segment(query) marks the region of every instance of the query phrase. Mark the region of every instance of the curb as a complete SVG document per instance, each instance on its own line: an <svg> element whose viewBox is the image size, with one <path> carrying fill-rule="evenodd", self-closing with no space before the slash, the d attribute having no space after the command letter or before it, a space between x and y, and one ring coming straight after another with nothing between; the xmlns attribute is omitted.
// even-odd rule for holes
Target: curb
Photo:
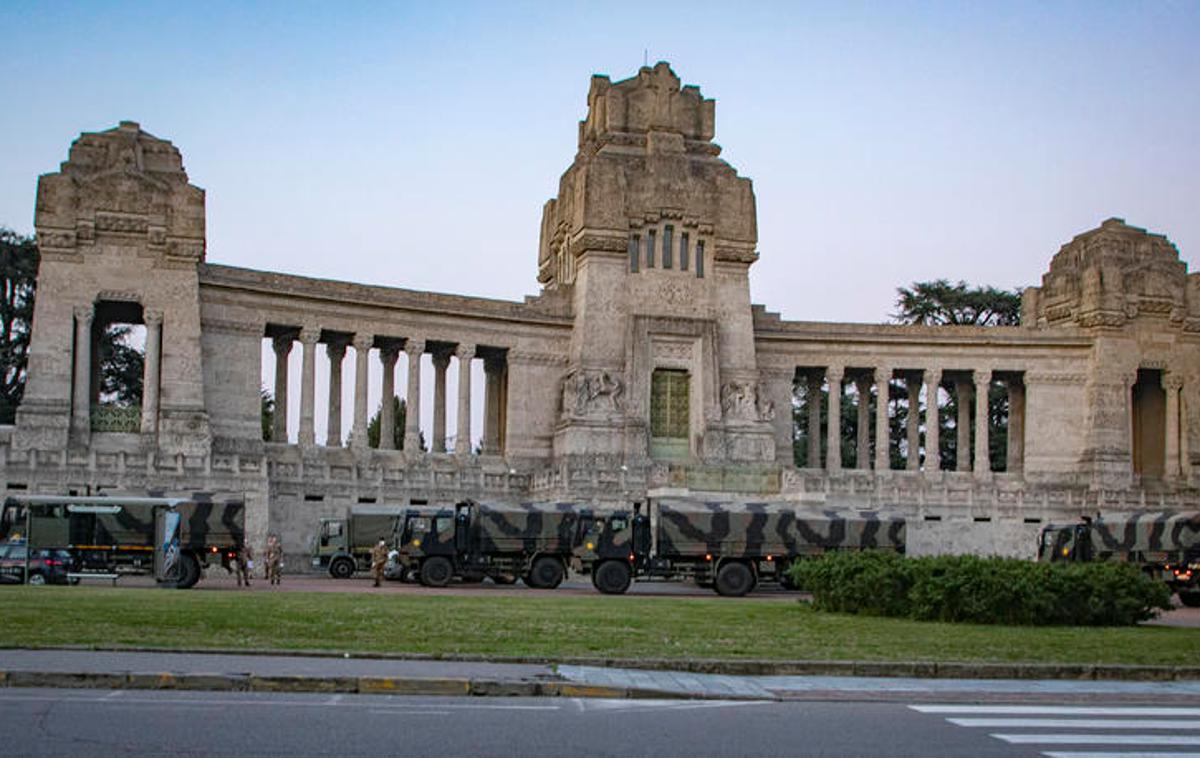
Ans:
<svg viewBox="0 0 1200 758"><path fill-rule="evenodd" d="M108 652L292 657L545 665L549 666L568 665L740 676L827 676L948 679L990 679L1104 681L1200 681L1200 666L1163 666L1126 664L1022 663L909 661L772 660L666 659L603 657L488 656L471 654L423 654L309 650L191 648L173 649L133 646L59 646L31 647L0 644L0 649L61 650Z"/></svg>

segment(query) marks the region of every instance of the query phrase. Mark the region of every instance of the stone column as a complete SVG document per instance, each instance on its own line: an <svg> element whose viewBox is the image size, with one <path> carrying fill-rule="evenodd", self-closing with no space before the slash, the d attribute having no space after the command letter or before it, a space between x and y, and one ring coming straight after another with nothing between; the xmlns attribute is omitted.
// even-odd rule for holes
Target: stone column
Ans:
<svg viewBox="0 0 1200 758"><path fill-rule="evenodd" d="M272 438L272 442L284 444L288 443L287 413L288 409L288 358L293 346L293 339L290 335L284 336L274 337L272 343L276 358L275 377L274 410Z"/></svg>
<svg viewBox="0 0 1200 758"><path fill-rule="evenodd" d="M881 367L876 370L876 380L877 390L875 467L877 472L890 470L890 422L889 418L890 392L890 381L893 373L891 367Z"/></svg>
<svg viewBox="0 0 1200 758"><path fill-rule="evenodd" d="M940 471L940 421L938 399L941 380L941 369L927 369L924 373L924 377L926 389L926 447L925 470L929 472Z"/></svg>
<svg viewBox="0 0 1200 758"><path fill-rule="evenodd" d="M500 414L501 376L504 366L503 358L489 357L484 362L486 384L485 393L484 432L482 443L482 453L491 455L498 454L500 450Z"/></svg>
<svg viewBox="0 0 1200 758"><path fill-rule="evenodd" d="M475 349L474 345L460 344L454 352L458 360L459 378L458 384L457 423L455 453L459 455L469 455L471 451L471 364Z"/></svg>
<svg viewBox="0 0 1200 758"><path fill-rule="evenodd" d="M955 379L955 391L957 404L956 441L955 455L957 472L967 472L971 470L970 440L970 405L972 401L972 388L970 383L964 379Z"/></svg>
<svg viewBox="0 0 1200 758"><path fill-rule="evenodd" d="M341 429L342 415L341 405L342 397L343 362L346 351L346 344L342 342L328 342L325 346L330 365L327 429L327 446L340 448L343 444Z"/></svg>
<svg viewBox="0 0 1200 758"><path fill-rule="evenodd" d="M368 449L368 436L367 432L368 418L368 361L369 351L373 343L372 335L358 334L354 338L352 343L356 352L355 369L355 380L354 419L351 434L351 447L357 449Z"/></svg>
<svg viewBox="0 0 1200 758"><path fill-rule="evenodd" d="M436 453L446 453L446 376L450 358L450 354L444 350L440 350L432 354L432 361L435 372L433 415L433 430L432 451Z"/></svg>
<svg viewBox="0 0 1200 758"><path fill-rule="evenodd" d="M311 327L301 329L299 337L302 345L301 402L299 426L299 444L303 447L315 447L315 351L321 330Z"/></svg>
<svg viewBox="0 0 1200 758"><path fill-rule="evenodd" d="M379 355L382 367L380 425L380 432L378 448L384 450L395 450L395 367L398 357L398 349L392 346L381 348Z"/></svg>
<svg viewBox="0 0 1200 758"><path fill-rule="evenodd" d="M815 372L809 372L807 376L807 409L808 431L807 468L821 468L821 441L820 437L821 403L820 395L822 383L821 376Z"/></svg>
<svg viewBox="0 0 1200 758"><path fill-rule="evenodd" d="M866 374L861 374L855 378L857 397L857 410L856 469L867 470L871 468L870 444L870 417L869 410L870 386L874 379L873 372Z"/></svg>
<svg viewBox="0 0 1200 758"><path fill-rule="evenodd" d="M841 432L840 428L842 385L844 374L844 368L840 366L830 366L827 370L826 376L829 385L826 454L826 469L831 472L842 469L840 438Z"/></svg>
<svg viewBox="0 0 1200 758"><path fill-rule="evenodd" d="M1164 374L1162 384L1166 394L1165 415L1164 477L1172 479L1178 478L1181 474L1180 457L1180 412L1179 396L1183 385L1183 380L1181 376L1173 374Z"/></svg>
<svg viewBox="0 0 1200 758"><path fill-rule="evenodd" d="M92 305L74 307L75 327L74 373L73 412L71 419L72 433L81 442L86 443L90 437L90 425L92 342L92 326L94 309Z"/></svg>
<svg viewBox="0 0 1200 758"><path fill-rule="evenodd" d="M408 368L405 433L404 441L405 451L414 455L421 452L420 443L420 362L425 349L425 341L418 339L408 339L404 347L408 360Z"/></svg>
<svg viewBox="0 0 1200 758"><path fill-rule="evenodd" d="M974 372L975 396L975 448L974 473L978 476L988 475L991 471L989 440L989 388L991 380L991 371L982 370Z"/></svg>
<svg viewBox="0 0 1200 758"><path fill-rule="evenodd" d="M144 315L146 334L145 342L141 430L142 435L154 435L157 430L160 396L161 356L163 312L156 310L145 310Z"/></svg>
<svg viewBox="0 0 1200 758"><path fill-rule="evenodd" d="M910 471L916 471L920 469L920 434L919 430L920 414L920 399L921 379L914 374L910 373L906 375L907 414L906 429L907 454L906 459L906 469Z"/></svg>
<svg viewBox="0 0 1200 758"><path fill-rule="evenodd" d="M1025 388L1022 379L1014 377L1006 381L1009 401L1009 409L1007 435L1006 471L1010 473L1022 471L1024 455L1025 403Z"/></svg>

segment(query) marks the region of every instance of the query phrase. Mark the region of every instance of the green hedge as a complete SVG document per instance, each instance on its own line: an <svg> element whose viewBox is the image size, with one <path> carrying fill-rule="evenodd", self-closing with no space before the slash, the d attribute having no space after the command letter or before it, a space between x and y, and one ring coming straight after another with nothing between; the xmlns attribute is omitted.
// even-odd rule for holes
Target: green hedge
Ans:
<svg viewBox="0 0 1200 758"><path fill-rule="evenodd" d="M812 593L817 610L940 621L1020 625L1129 625L1155 617L1158 610L1170 609L1170 591L1165 585L1146 576L1135 565L1120 563L1046 564L1017 559L952 556L909 558L889 552L870 551L862 552L836 552L814 559L798 561L790 570L795 585Z"/></svg>

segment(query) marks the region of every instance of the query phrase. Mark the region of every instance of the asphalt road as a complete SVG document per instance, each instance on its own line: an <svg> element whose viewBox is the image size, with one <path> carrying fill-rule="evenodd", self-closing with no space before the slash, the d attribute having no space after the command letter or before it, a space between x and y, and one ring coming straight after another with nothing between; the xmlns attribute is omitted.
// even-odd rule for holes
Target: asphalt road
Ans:
<svg viewBox="0 0 1200 758"><path fill-rule="evenodd" d="M11 689L0 690L0 727L6 756L227 755L346 756L350 755L589 756L794 756L798 755L987 756L1067 755L1115 749L1197 750L1196 716L1158 708L1154 714L1125 709L1073 711L1034 705L1029 713L1006 711L1014 706L948 706L949 712L901 703L680 701L477 698Z"/></svg>

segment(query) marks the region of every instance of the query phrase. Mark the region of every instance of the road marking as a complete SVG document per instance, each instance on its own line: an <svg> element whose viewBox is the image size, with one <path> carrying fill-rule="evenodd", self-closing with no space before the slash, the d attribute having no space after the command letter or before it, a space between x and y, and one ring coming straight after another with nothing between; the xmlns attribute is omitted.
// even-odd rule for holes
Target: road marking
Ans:
<svg viewBox="0 0 1200 758"><path fill-rule="evenodd" d="M1058 715L1104 716L1177 716L1200 717L1200 708L1170 707L1105 707L1077 706L969 705L909 705L911 710L931 714Z"/></svg>
<svg viewBox="0 0 1200 758"><path fill-rule="evenodd" d="M266 706L273 707L331 707L370 708L379 706L381 697L384 702L392 696L363 696L375 698L371 700L333 702L329 699L312 700L223 699L177 698L151 698L123 697L119 700L111 700L112 693L102 696L76 696L0 695L0 702L47 701L66 704L85 703L113 706L146 705L172 705L194 707ZM547 711L558 710L563 706L557 705L500 705L478 704L462 705L449 703L405 704L403 708L420 709L485 710L524 710ZM116 691L126 695L126 691Z"/></svg>
<svg viewBox="0 0 1200 758"><path fill-rule="evenodd" d="M416 710L384 709L369 709L368 713L379 715L450 715L452 711Z"/></svg>
<svg viewBox="0 0 1200 758"><path fill-rule="evenodd" d="M1067 719L1045 718L947 718L947 722L964 727L1011 728L1034 728L1045 729L1049 728L1086 729L1136 729L1161 730L1165 729L1194 730L1200 729L1200 722L1192 720L1118 719Z"/></svg>
<svg viewBox="0 0 1200 758"><path fill-rule="evenodd" d="M1031 734L1014 734L992 733L991 737L1013 744L1076 744L1085 745L1102 744L1125 745L1186 746L1200 745L1200 736L1156 735L1112 735L1079 733Z"/></svg>
<svg viewBox="0 0 1200 758"><path fill-rule="evenodd" d="M1192 752L1146 752L1142 751L1134 752L1076 752L1050 751L1042 754L1048 758L1200 758L1200 753Z"/></svg>

